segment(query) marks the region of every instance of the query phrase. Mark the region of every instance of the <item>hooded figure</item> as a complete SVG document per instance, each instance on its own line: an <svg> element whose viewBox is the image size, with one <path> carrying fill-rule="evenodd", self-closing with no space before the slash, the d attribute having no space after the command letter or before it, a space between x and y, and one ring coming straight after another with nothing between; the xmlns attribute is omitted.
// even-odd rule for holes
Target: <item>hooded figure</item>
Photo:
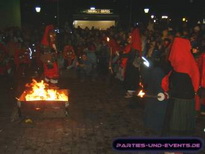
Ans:
<svg viewBox="0 0 205 154"><path fill-rule="evenodd" d="M45 29L45 31L43 37L41 41L41 45L42 44L44 48L49 48L54 50L57 51L55 42L56 40L56 35L54 31L54 26L52 25L47 25Z"/></svg>
<svg viewBox="0 0 205 154"><path fill-rule="evenodd" d="M129 52L126 54L124 54L120 57L123 58L127 58L126 66L125 71L124 85L127 92L126 93L125 98L131 98L136 91L139 87L140 74L139 73L140 66L141 54L141 42L140 33L138 27L131 32L131 33L130 37L131 41L130 43L131 47Z"/></svg>
<svg viewBox="0 0 205 154"><path fill-rule="evenodd" d="M43 46L44 54L42 54L40 58L43 63L44 71L45 81L53 84L57 84L58 82L59 74L59 70L58 65L56 59L56 51L57 53L55 42L55 37L54 26L52 25L48 25L47 27L46 25L45 31L43 37L41 41L41 45Z"/></svg>
<svg viewBox="0 0 205 154"><path fill-rule="evenodd" d="M170 53L169 58L168 58L173 69L163 78L162 83L162 87L164 91L169 93L170 98L167 109L167 117L166 121L167 123L166 134L169 135L183 136L190 135L194 132L195 126L195 94L198 90L199 86L199 72L197 64L191 52L191 46L190 41L184 38L175 38L172 45Z"/></svg>

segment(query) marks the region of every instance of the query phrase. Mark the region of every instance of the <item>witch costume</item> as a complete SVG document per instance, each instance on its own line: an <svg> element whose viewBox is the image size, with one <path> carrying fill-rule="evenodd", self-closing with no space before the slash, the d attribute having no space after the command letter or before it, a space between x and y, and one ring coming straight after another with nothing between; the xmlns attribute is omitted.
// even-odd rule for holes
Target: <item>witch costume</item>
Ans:
<svg viewBox="0 0 205 154"><path fill-rule="evenodd" d="M131 36L131 47L129 52L121 56L123 58L127 58L127 61L125 71L124 86L127 92L125 96L125 98L130 98L134 95L135 91L137 91L139 87L140 75L140 66L141 54L142 48L141 43L140 32L138 28L135 28L131 33L130 38Z"/></svg>
<svg viewBox="0 0 205 154"><path fill-rule="evenodd" d="M162 82L162 86L163 90L169 93L170 99L167 108L167 112L165 124L164 135L169 136L192 136L194 132L195 128L195 95L199 87L199 71L195 60L191 52L191 45L188 39L176 37L173 42L169 56L169 60L173 69L163 78Z"/></svg>

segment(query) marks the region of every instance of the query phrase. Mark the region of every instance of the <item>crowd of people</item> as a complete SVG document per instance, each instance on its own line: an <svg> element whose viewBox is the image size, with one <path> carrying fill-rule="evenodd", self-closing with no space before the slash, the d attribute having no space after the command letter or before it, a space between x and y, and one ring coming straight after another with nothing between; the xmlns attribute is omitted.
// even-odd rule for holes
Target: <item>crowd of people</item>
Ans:
<svg viewBox="0 0 205 154"><path fill-rule="evenodd" d="M82 82L89 80L93 81L98 80L106 81L111 77L121 82L124 86L126 92L124 98L131 98L137 95L135 94L142 89L149 95L157 96L161 92L168 98L160 101L155 98L145 98L145 110L144 121L146 126L159 135L190 135L194 130L197 111L204 115L205 95L205 25L197 25L190 27L187 25L176 27L162 26L150 22L147 26L140 24L124 29L121 27L111 27L107 30L87 29L67 27L67 28L56 29L54 25L48 25L40 29L31 29L9 28L0 32L0 75L13 77L17 78L23 75L24 77L30 71L37 73L41 72L46 82L57 84L62 71L74 71Z"/></svg>

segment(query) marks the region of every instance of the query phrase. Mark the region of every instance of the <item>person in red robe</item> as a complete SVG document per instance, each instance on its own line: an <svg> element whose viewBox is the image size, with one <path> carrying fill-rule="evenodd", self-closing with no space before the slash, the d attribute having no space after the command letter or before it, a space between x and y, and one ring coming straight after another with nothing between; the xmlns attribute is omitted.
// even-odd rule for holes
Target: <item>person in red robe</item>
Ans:
<svg viewBox="0 0 205 154"><path fill-rule="evenodd" d="M162 80L161 86L164 91L169 93L170 97L167 108L167 114L165 124L166 128L165 129L165 135L172 136L182 136L193 135L195 128L196 116L195 107L195 103L196 94L199 88L199 70L196 62L191 52L191 45L189 40L185 38L176 37L173 42L169 56L169 61L172 67L172 69Z"/></svg>
<svg viewBox="0 0 205 154"><path fill-rule="evenodd" d="M205 115L205 52L204 52L199 56L198 60L198 64L200 73L200 88L198 92L200 97L199 101L201 106L200 107L201 115Z"/></svg>
<svg viewBox="0 0 205 154"><path fill-rule="evenodd" d="M124 54L120 57L125 58L127 58L126 66L125 71L124 85L126 90L126 93L125 98L129 98L133 97L135 92L139 90L140 74L140 66L142 47L141 37L139 28L136 28L131 31L130 39L131 39L130 45L131 47L129 52L127 53L129 54Z"/></svg>
<svg viewBox="0 0 205 154"><path fill-rule="evenodd" d="M54 30L54 26L52 25L47 25L45 29L45 31L43 37L41 41L41 44L43 47L44 52L42 56L41 54L41 59L43 63L44 73L45 81L52 84L56 85L58 83L59 75L59 70L57 62L57 55L56 40L56 36Z"/></svg>

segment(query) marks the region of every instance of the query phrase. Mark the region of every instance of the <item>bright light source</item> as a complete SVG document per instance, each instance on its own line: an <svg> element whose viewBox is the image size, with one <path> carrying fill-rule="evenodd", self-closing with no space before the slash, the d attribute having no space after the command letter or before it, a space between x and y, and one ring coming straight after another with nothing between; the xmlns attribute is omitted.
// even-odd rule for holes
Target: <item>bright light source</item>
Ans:
<svg viewBox="0 0 205 154"><path fill-rule="evenodd" d="M205 19L203 19L203 24L205 24Z"/></svg>
<svg viewBox="0 0 205 154"><path fill-rule="evenodd" d="M160 18L164 19L168 19L168 16L164 15Z"/></svg>
<svg viewBox="0 0 205 154"><path fill-rule="evenodd" d="M145 14L149 13L149 8L144 8L144 13L147 13Z"/></svg>
<svg viewBox="0 0 205 154"><path fill-rule="evenodd" d="M154 20L154 23L156 23L156 20Z"/></svg>
<svg viewBox="0 0 205 154"><path fill-rule="evenodd" d="M201 21L198 21L197 24L201 24Z"/></svg>
<svg viewBox="0 0 205 154"><path fill-rule="evenodd" d="M41 7L37 6L36 5L35 9L38 14L41 10Z"/></svg>
<svg viewBox="0 0 205 154"><path fill-rule="evenodd" d="M56 34L57 33L60 33L60 30L59 29L55 29Z"/></svg>
<svg viewBox="0 0 205 154"><path fill-rule="evenodd" d="M155 18L154 17L154 15L151 15L151 19Z"/></svg>
<svg viewBox="0 0 205 154"><path fill-rule="evenodd" d="M143 61L144 61L143 64L147 67L151 66L150 65L148 60L144 57L142 57Z"/></svg>
<svg viewBox="0 0 205 154"><path fill-rule="evenodd" d="M95 7L90 7L90 10L95 10Z"/></svg>
<svg viewBox="0 0 205 154"><path fill-rule="evenodd" d="M182 18L182 21L185 22L186 20L186 18Z"/></svg>

